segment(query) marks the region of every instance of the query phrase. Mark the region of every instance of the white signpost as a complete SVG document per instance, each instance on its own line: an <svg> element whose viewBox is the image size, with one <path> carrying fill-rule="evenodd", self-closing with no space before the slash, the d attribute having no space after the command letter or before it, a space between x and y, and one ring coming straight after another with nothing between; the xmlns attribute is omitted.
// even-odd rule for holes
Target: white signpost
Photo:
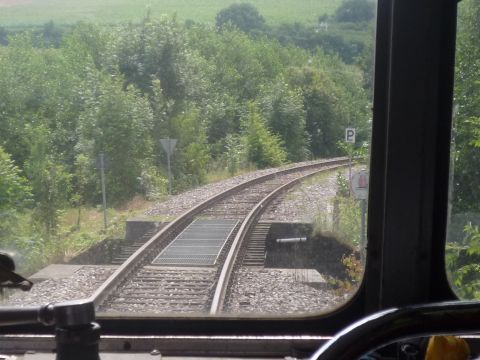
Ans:
<svg viewBox="0 0 480 360"><path fill-rule="evenodd" d="M101 152L97 160L97 169L99 169L101 174L102 199L103 206L104 220L104 228L107 229L107 224L108 226L107 219L106 189L105 178L105 172L109 167L110 162L108 156L102 152Z"/></svg>
<svg viewBox="0 0 480 360"><path fill-rule="evenodd" d="M163 148L167 154L167 160L168 174L169 194L171 194L172 190L171 167L170 162L170 158L174 151L177 141L177 139L173 139L167 138L165 139L160 139L160 142Z"/></svg>
<svg viewBox="0 0 480 360"><path fill-rule="evenodd" d="M366 200L368 196L368 191L369 175L367 171L366 170L362 170L352 175L351 182L351 189L356 199L362 200Z"/></svg>
<svg viewBox="0 0 480 360"><path fill-rule="evenodd" d="M366 243L366 203L368 198L369 178L369 174L367 170L362 170L352 175L350 186L353 193L356 199L360 200L361 206L361 238L360 242L361 248L361 256L363 256Z"/></svg>
<svg viewBox="0 0 480 360"><path fill-rule="evenodd" d="M355 138L356 132L355 128L346 128L345 131L345 142L350 143L355 143Z"/></svg>
<svg viewBox="0 0 480 360"><path fill-rule="evenodd" d="M355 137L356 133L355 128L346 128L345 131L345 142L348 143L355 144ZM352 155L353 147L352 145L352 149L349 150L349 180L351 183L352 179Z"/></svg>

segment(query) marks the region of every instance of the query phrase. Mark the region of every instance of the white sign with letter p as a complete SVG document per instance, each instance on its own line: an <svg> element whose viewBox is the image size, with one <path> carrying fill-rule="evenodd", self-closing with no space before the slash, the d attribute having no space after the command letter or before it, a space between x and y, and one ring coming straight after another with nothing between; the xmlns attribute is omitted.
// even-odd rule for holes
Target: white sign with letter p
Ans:
<svg viewBox="0 0 480 360"><path fill-rule="evenodd" d="M346 128L345 133L345 142L350 143L355 143L355 137L356 131L355 133L355 128Z"/></svg>

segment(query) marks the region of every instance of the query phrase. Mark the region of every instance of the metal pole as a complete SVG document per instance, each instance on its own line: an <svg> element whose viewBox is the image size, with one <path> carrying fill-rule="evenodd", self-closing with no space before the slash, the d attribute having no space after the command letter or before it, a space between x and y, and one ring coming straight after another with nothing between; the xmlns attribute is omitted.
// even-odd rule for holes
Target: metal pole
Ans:
<svg viewBox="0 0 480 360"><path fill-rule="evenodd" d="M352 155L350 151L349 153L349 186L349 196L351 196L351 190L352 174Z"/></svg>
<svg viewBox="0 0 480 360"><path fill-rule="evenodd" d="M362 199L361 201L360 199L361 205L361 239L360 244L361 248L360 249L361 259L364 265L365 263L366 233L366 200Z"/></svg>
<svg viewBox="0 0 480 360"><path fill-rule="evenodd" d="M104 153L100 153L100 161L101 175L102 195L103 201L104 221L104 228L107 229L107 218L106 199L106 189L105 182L104 163Z"/></svg>
<svg viewBox="0 0 480 360"><path fill-rule="evenodd" d="M168 178L169 194L173 193L172 192L172 185L171 172L170 155L170 148L171 150L170 142L170 138L168 138L168 145L167 158L168 174Z"/></svg>

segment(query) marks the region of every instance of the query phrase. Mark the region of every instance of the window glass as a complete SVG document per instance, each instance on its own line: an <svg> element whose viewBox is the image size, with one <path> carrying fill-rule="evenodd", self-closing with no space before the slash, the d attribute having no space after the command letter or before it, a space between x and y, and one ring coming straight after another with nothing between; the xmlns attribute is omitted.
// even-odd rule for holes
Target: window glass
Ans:
<svg viewBox="0 0 480 360"><path fill-rule="evenodd" d="M247 3L221 0L155 1L0 0L0 247L5 254L0 260L18 275L34 283L30 291L22 291L30 284L10 273L14 288L4 292L3 303L22 306L94 296L100 311L143 312L154 314L262 314L281 315L329 311L345 303L361 282L366 241L366 219L376 3L372 0L253 0ZM109 294L100 291L106 279L124 278ZM273 192L284 185L283 192Z"/></svg>
<svg viewBox="0 0 480 360"><path fill-rule="evenodd" d="M480 252L480 190L478 178L480 174L480 82L480 40L478 36L480 29L480 4L476 1L467 0L459 4L459 10L455 78L453 138L451 148L451 156L450 215L447 243L447 267L451 282L461 298L470 299L480 299L479 270Z"/></svg>

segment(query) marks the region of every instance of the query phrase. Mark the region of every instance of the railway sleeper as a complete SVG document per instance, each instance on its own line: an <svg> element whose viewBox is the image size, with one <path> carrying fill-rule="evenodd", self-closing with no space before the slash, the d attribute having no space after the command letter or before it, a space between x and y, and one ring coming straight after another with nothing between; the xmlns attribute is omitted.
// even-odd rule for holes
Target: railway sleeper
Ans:
<svg viewBox="0 0 480 360"><path fill-rule="evenodd" d="M137 295L139 296L129 296L125 298L130 299L139 299L166 300L173 300L190 301L188 300L205 303L208 299L210 297L206 296L183 296L185 295L180 296L169 294L165 294L160 293L156 294L144 296Z"/></svg>
<svg viewBox="0 0 480 360"><path fill-rule="evenodd" d="M163 278L149 278L139 277L135 280L138 282L156 282L164 284L175 283L206 283L211 283L213 279L212 278L208 279L195 279L197 278L192 279L170 278L171 279Z"/></svg>
<svg viewBox="0 0 480 360"><path fill-rule="evenodd" d="M189 268L176 267L175 270L171 270L165 267L155 266L155 269L150 268L141 270L141 274L163 275L167 274L171 275L184 274L195 274L199 276L204 276L208 275L213 272L213 270L209 268L204 268L198 267L194 270L190 270Z"/></svg>
<svg viewBox="0 0 480 360"><path fill-rule="evenodd" d="M201 301L192 300L188 299L183 301L176 301L173 305L172 302L166 301L161 301L149 302L146 304L142 302L132 300L128 299L115 299L114 301L109 304L113 305L126 304L131 305L135 304L144 306L147 305L171 305L182 306L180 305L187 306L201 306L203 309L206 305L206 303Z"/></svg>
<svg viewBox="0 0 480 360"><path fill-rule="evenodd" d="M124 287L126 289L135 289L144 288L148 289L153 288L157 288L160 286L164 287L189 288L203 288L210 287L213 282L212 280L211 282L199 284L197 283L177 283L173 282L165 283L161 282L153 283L151 282L147 283L133 284L129 284Z"/></svg>
<svg viewBox="0 0 480 360"><path fill-rule="evenodd" d="M152 295L156 295L160 294L166 296L167 293L169 297L172 294L176 296L187 296L191 297L196 296L200 297L201 296L207 296L209 295L209 291L193 291L195 292L176 291L174 290L160 293L157 291L159 290L155 291L151 291L126 292L121 292L129 297L130 297L134 295L136 296L145 297ZM158 289L162 291L168 290L166 289Z"/></svg>

